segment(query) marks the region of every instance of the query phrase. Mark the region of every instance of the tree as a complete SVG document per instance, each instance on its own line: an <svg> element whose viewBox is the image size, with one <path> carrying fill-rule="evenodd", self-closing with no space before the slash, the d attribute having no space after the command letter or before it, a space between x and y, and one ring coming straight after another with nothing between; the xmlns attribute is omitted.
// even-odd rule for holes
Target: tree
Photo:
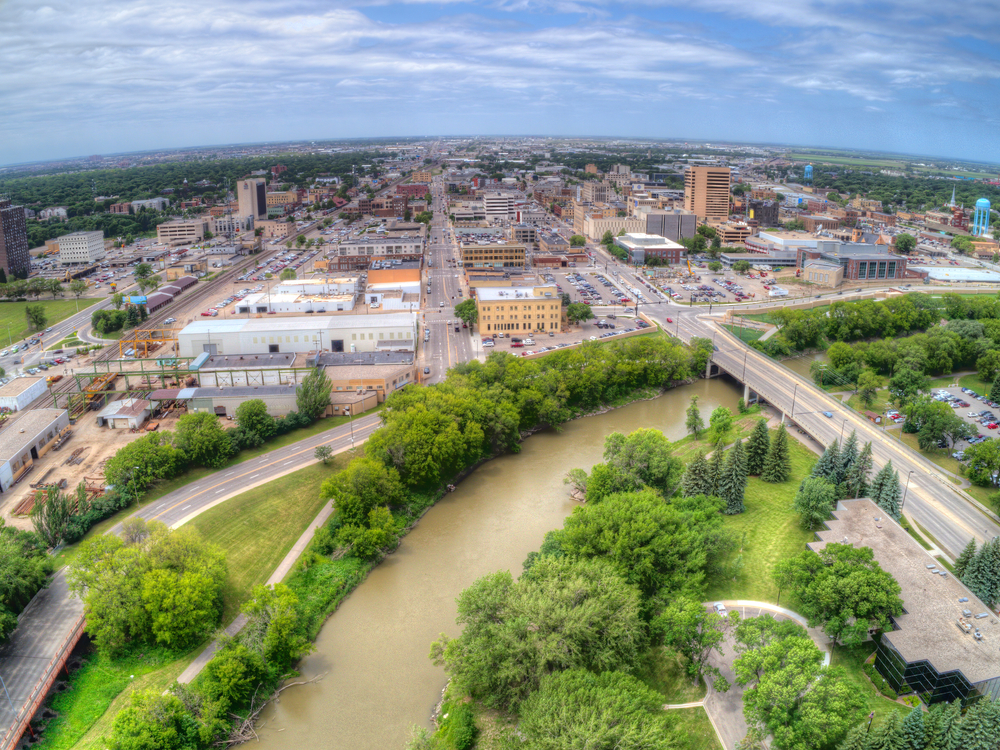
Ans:
<svg viewBox="0 0 1000 750"><path fill-rule="evenodd" d="M193 748L201 745L197 723L178 698L170 693L162 694L156 690L136 690L131 694L128 705L115 716L108 744L110 750L178 750L182 748Z"/></svg>
<svg viewBox="0 0 1000 750"><path fill-rule="evenodd" d="M401 508L406 504L406 495L397 471L369 457L360 457L351 461L345 468L323 482L320 489L320 497L332 501L343 524L363 525L373 509L382 506Z"/></svg>
<svg viewBox="0 0 1000 750"><path fill-rule="evenodd" d="M746 260L738 260L733 264L732 268L734 272L743 274L748 272L751 268L751 264Z"/></svg>
<svg viewBox="0 0 1000 750"><path fill-rule="evenodd" d="M709 421L709 439L714 442L724 442L729 436L734 428L734 417L731 411L728 407L720 406L715 409L710 416Z"/></svg>
<svg viewBox="0 0 1000 750"><path fill-rule="evenodd" d="M632 479L632 484L637 487L648 486L668 497L672 495L677 486L683 471L683 464L672 455L673 445L659 430L648 428L640 428L626 435L618 432L611 433L605 440L604 458L609 467Z"/></svg>
<svg viewBox="0 0 1000 750"><path fill-rule="evenodd" d="M1000 540L995 537L981 545L978 553L970 560L964 573L961 578L963 583L988 606L992 608L1000 598L1000 550Z"/></svg>
<svg viewBox="0 0 1000 750"><path fill-rule="evenodd" d="M631 675L607 671L596 674L583 669L573 669L544 676L538 690L530 695L521 707L518 728L530 747L540 750L573 750L577 748L614 748L618 750L674 750L682 745L669 713L662 710L662 697Z"/></svg>
<svg viewBox="0 0 1000 750"><path fill-rule="evenodd" d="M125 302L125 297L123 293L119 292L114 292L111 296L111 303L113 307L117 310L121 309Z"/></svg>
<svg viewBox="0 0 1000 750"><path fill-rule="evenodd" d="M614 237L613 233L609 230L604 232L600 243L606 246L610 246L614 244Z"/></svg>
<svg viewBox="0 0 1000 750"><path fill-rule="evenodd" d="M382 555L384 550L394 546L398 540L399 528L387 507L376 507L369 512L364 524L358 525L349 524L341 527L337 535L337 540L345 546L349 547L353 555L363 560L372 561L377 559Z"/></svg>
<svg viewBox="0 0 1000 750"><path fill-rule="evenodd" d="M693 395L690 400L690 403L686 411L686 429L693 434L696 440L698 439L702 430L704 430L704 423L697 405L698 399L698 395Z"/></svg>
<svg viewBox="0 0 1000 750"><path fill-rule="evenodd" d="M869 489L869 495L876 504L896 520L900 519L899 495L900 491L898 473L893 469L891 459L883 467L874 478Z"/></svg>
<svg viewBox="0 0 1000 750"><path fill-rule="evenodd" d="M897 251L902 254L909 254L916 248L917 242L916 238L906 232L895 236L895 247Z"/></svg>
<svg viewBox="0 0 1000 750"><path fill-rule="evenodd" d="M431 656L435 663L443 665L458 687L491 708L513 709L539 688L543 677L553 672L577 668L599 672L630 669L648 642L641 617L639 591L625 582L608 561L541 556L517 581L505 570L481 578L459 595L457 624L463 626L461 635L453 639L443 635L432 646ZM553 649L548 645L558 642L560 647Z"/></svg>
<svg viewBox="0 0 1000 750"><path fill-rule="evenodd" d="M969 479L974 483L981 486L998 486L998 476L1000 476L1000 440L991 439L977 444L968 446L964 451L967 462Z"/></svg>
<svg viewBox="0 0 1000 750"><path fill-rule="evenodd" d="M865 369L862 372L857 381L857 391L860 400L865 407L870 409L877 399L878 391L883 386L883 381L881 377L871 370Z"/></svg>
<svg viewBox="0 0 1000 750"><path fill-rule="evenodd" d="M232 441L223 429L217 416L208 412L195 412L182 415L178 420L175 435L175 444L184 454L189 461L200 466L218 469L225 465L234 453Z"/></svg>
<svg viewBox="0 0 1000 750"><path fill-rule="evenodd" d="M902 409L914 401L921 391L927 390L930 386L930 382L927 376L908 367L901 367L889 381L888 388L891 400L895 405Z"/></svg>
<svg viewBox="0 0 1000 750"><path fill-rule="evenodd" d="M147 263L139 263L134 270L134 278L137 280L146 278L153 274L153 269L151 264Z"/></svg>
<svg viewBox="0 0 1000 750"><path fill-rule="evenodd" d="M840 454L839 443L836 438L825 450L817 462L813 465L810 476L824 478L833 485L839 484L840 478L841 461Z"/></svg>
<svg viewBox="0 0 1000 750"><path fill-rule="evenodd" d="M575 234L570 237L570 243L571 247L584 247L587 242L586 238L581 235Z"/></svg>
<svg viewBox="0 0 1000 750"><path fill-rule="evenodd" d="M457 304L454 309L456 317L464 321L467 325L471 327L475 325L478 319L478 310L475 300L471 299L467 299Z"/></svg>
<svg viewBox="0 0 1000 750"><path fill-rule="evenodd" d="M969 541L965 548L956 560L953 569L954 574L961 580L969 565L976 555L976 540L973 536Z"/></svg>
<svg viewBox="0 0 1000 750"><path fill-rule="evenodd" d="M86 281L79 279L74 279L69 284L69 291L78 299L84 293L85 293L88 287Z"/></svg>
<svg viewBox="0 0 1000 750"><path fill-rule="evenodd" d="M800 513L803 525L808 529L815 529L820 527L828 518L836 502L836 487L826 477L817 476L805 478L795 497L793 507L796 512Z"/></svg>
<svg viewBox="0 0 1000 750"><path fill-rule="evenodd" d="M241 607L241 612L246 618L246 623L238 637L241 644L262 656L266 665L276 667L280 670L293 664L312 649L312 645L304 635L298 607L298 597L286 584L279 583L272 586L256 585L250 599Z"/></svg>
<svg viewBox="0 0 1000 750"><path fill-rule="evenodd" d="M583 303L570 303L567 308L567 317L570 322L576 324L591 319L595 317L591 307Z"/></svg>
<svg viewBox="0 0 1000 750"><path fill-rule="evenodd" d="M710 494L714 496L718 496L724 469L724 455L725 453L723 441L719 441L715 445L713 449L709 466L709 473L711 481L711 490Z"/></svg>
<svg viewBox="0 0 1000 750"><path fill-rule="evenodd" d="M276 420L268 413L266 403L261 399L251 399L240 403L235 412L235 418L239 431L253 438L248 442L258 445L274 436L277 430Z"/></svg>
<svg viewBox="0 0 1000 750"><path fill-rule="evenodd" d="M995 400L993 397L1000 398L1000 372L994 379L991 387L990 394L990 400Z"/></svg>
<svg viewBox="0 0 1000 750"><path fill-rule="evenodd" d="M25 315L27 323L30 329L37 331L44 329L47 325L48 321L44 305L40 304L29 304L25 306Z"/></svg>
<svg viewBox="0 0 1000 750"><path fill-rule="evenodd" d="M323 415L330 402L330 393L332 389L332 383L321 368L317 368L306 376L296 390L296 404L298 412L303 418L311 422Z"/></svg>
<svg viewBox="0 0 1000 750"><path fill-rule="evenodd" d="M990 382L994 381L1000 372L1000 351L991 348L976 360L976 368L982 381Z"/></svg>
<svg viewBox="0 0 1000 750"><path fill-rule="evenodd" d="M891 574L883 570L874 558L871 548L865 547L856 548L849 544L829 543L820 553L807 550L794 557L778 562L772 575L785 577L800 603L797 610L807 618L811 627L821 626L835 641L850 645L864 641L871 630L890 628L890 617L895 617L902 613L901 589Z"/></svg>
<svg viewBox="0 0 1000 750"><path fill-rule="evenodd" d="M744 501L745 490L748 479L745 450L741 439L737 439L732 448L728 453L719 483L718 494L726 503L726 507L724 511L727 515L735 515L741 513L745 510Z"/></svg>
<svg viewBox="0 0 1000 750"><path fill-rule="evenodd" d="M770 445L770 436L766 419L759 419L756 423L746 445L746 451L747 471L748 475L760 475L763 471Z"/></svg>
<svg viewBox="0 0 1000 750"><path fill-rule="evenodd" d="M683 597L671 601L651 622L651 629L658 640L687 659L687 671L696 687L706 673L717 680L722 676L718 669L707 663L712 650L724 656L721 646L733 622L713 611L709 612L701 602Z"/></svg>
<svg viewBox="0 0 1000 750"><path fill-rule="evenodd" d="M46 291L52 294L53 301L58 296L62 296L64 293L64 289L61 283L58 279L53 278L46 280Z"/></svg>
<svg viewBox="0 0 1000 750"><path fill-rule="evenodd" d="M693 497L701 495L714 495L714 483L711 473L711 469L703 451L698 451L694 458L688 463L681 481L681 492L686 497Z"/></svg>
<svg viewBox="0 0 1000 750"><path fill-rule="evenodd" d="M845 478L847 497L858 498L868 494L868 478L873 466L872 445L869 441L864 447L849 469Z"/></svg>
<svg viewBox="0 0 1000 750"><path fill-rule="evenodd" d="M295 270L291 268L284 268L279 275L279 279L282 281L289 280L294 280L297 278Z"/></svg>
<svg viewBox="0 0 1000 750"><path fill-rule="evenodd" d="M712 261L708 263L708 269L713 272L717 273L723 269L722 263L716 261ZM715 243L715 240L713 240L713 249L721 249L721 243L719 248L714 247Z"/></svg>
<svg viewBox="0 0 1000 750"><path fill-rule="evenodd" d="M36 532L41 536L50 547L56 547L64 538L70 518L73 514L69 499L54 485L50 485L44 490L36 490L35 495L35 500L31 513L32 522Z"/></svg>
<svg viewBox="0 0 1000 750"><path fill-rule="evenodd" d="M314 457L325 465L327 465L333 453L332 447L328 445L321 445L316 447L314 454Z"/></svg>
<svg viewBox="0 0 1000 750"><path fill-rule="evenodd" d="M787 481L791 474L791 463L789 451L787 432L782 422L779 426L775 436L771 443L761 475L763 481L771 483L781 483Z"/></svg>

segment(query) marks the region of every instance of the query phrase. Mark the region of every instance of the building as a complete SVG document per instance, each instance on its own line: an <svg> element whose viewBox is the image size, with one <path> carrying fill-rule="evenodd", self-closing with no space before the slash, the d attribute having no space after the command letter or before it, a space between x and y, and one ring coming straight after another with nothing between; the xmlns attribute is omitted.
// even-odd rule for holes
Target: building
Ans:
<svg viewBox="0 0 1000 750"><path fill-rule="evenodd" d="M408 207L408 196L397 194L376 198L358 198L358 209L359 213L382 218L388 218L403 217Z"/></svg>
<svg viewBox="0 0 1000 750"><path fill-rule="evenodd" d="M991 206L990 201L986 198L981 198L976 201L973 223L970 232L973 236L980 237L990 234L991 210Z"/></svg>
<svg viewBox="0 0 1000 750"><path fill-rule="evenodd" d="M817 239L815 249L801 248L797 249L797 267L804 269L807 260L822 260L842 267L844 281L876 281L902 279L907 277L907 257L891 254L889 246Z"/></svg>
<svg viewBox="0 0 1000 750"><path fill-rule="evenodd" d="M681 262L685 252L685 247L664 237L642 233L629 233L615 238L615 244L624 249L629 255L629 262L636 264L644 264L654 259L661 263L674 264Z"/></svg>
<svg viewBox="0 0 1000 750"><path fill-rule="evenodd" d="M1000 699L1000 660L996 656L1000 627L995 614L900 526L869 498L839 501L830 519L808 547L819 553L831 542L871 548L875 561L897 581L901 590L903 614L892 619L892 629L884 631L878 639L875 668L897 693L916 692L929 703L960 700L964 702L980 697Z"/></svg>
<svg viewBox="0 0 1000 750"><path fill-rule="evenodd" d="M613 184L622 187L631 183L633 179L631 169L628 165L616 164L608 171L604 179Z"/></svg>
<svg viewBox="0 0 1000 750"><path fill-rule="evenodd" d="M279 289L268 292L253 293L246 296L236 304L236 314L262 314L283 313L299 315L306 314L320 314L338 312L348 312L354 309L356 294L306 293Z"/></svg>
<svg viewBox="0 0 1000 750"><path fill-rule="evenodd" d="M394 261L418 261L422 259L424 248L424 240L422 235L409 236L408 231L398 235L386 233L367 233L358 238L352 238L339 243L336 248L327 253L334 271L366 270L375 259L388 259Z"/></svg>
<svg viewBox="0 0 1000 750"><path fill-rule="evenodd" d="M479 332L484 335L506 331L523 333L561 331L564 325L561 301L555 285L525 288L499 287L478 287L476 293Z"/></svg>
<svg viewBox="0 0 1000 750"><path fill-rule="evenodd" d="M538 244L538 231L536 227L530 224L516 224L511 226L510 231L510 238L514 243L523 244L533 247Z"/></svg>
<svg viewBox="0 0 1000 750"><path fill-rule="evenodd" d="M395 391L418 382L417 370L412 353L396 352L325 353L317 357L317 365L323 368L332 385L332 396L338 393L363 392L373 392L377 398L377 403L382 403L386 397Z"/></svg>
<svg viewBox="0 0 1000 750"><path fill-rule="evenodd" d="M149 210L160 211L166 210L169 205L169 199L162 197L158 197L150 199L136 200L131 202L132 210L136 213L144 208Z"/></svg>
<svg viewBox="0 0 1000 750"><path fill-rule="evenodd" d="M839 264L829 262L821 260L808 260L803 262L802 274L802 278L817 285L829 288L835 288L841 285L843 281L844 268Z"/></svg>
<svg viewBox="0 0 1000 750"><path fill-rule="evenodd" d="M68 213L66 207L49 207L51 208L42 209L38 215L39 219L43 221L52 220L66 221L68 218Z"/></svg>
<svg viewBox="0 0 1000 750"><path fill-rule="evenodd" d="M0 408L7 409L13 412L17 412L25 409L38 398L47 392L47 385L43 377L22 377L13 379L0 387Z"/></svg>
<svg viewBox="0 0 1000 750"><path fill-rule="evenodd" d="M239 208L239 217L244 218L251 217L255 221L267 219L266 179L261 178L254 178L237 181L237 196Z"/></svg>
<svg viewBox="0 0 1000 750"><path fill-rule="evenodd" d="M581 198L583 202L590 203L606 203L609 198L609 190L611 190L609 184L601 181L591 180L583 183L581 189Z"/></svg>
<svg viewBox="0 0 1000 750"><path fill-rule="evenodd" d="M585 173L592 174L599 174L599 171L595 163L591 163L586 164L584 169Z"/></svg>
<svg viewBox="0 0 1000 750"><path fill-rule="evenodd" d="M8 421L0 435L0 492L5 492L11 489L17 481L33 467L34 461L45 455L69 429L69 415L65 409L33 409L21 412Z"/></svg>
<svg viewBox="0 0 1000 750"><path fill-rule="evenodd" d="M757 227L776 227L780 226L779 213L779 206L777 202L772 200L760 200L752 198L746 201L746 216L749 221L755 221Z"/></svg>
<svg viewBox="0 0 1000 750"><path fill-rule="evenodd" d="M423 198L429 191L429 190L426 184L401 184L396 186L396 193L411 198Z"/></svg>
<svg viewBox="0 0 1000 750"><path fill-rule="evenodd" d="M9 199L0 197L0 267L9 279L14 278L27 278L30 272L30 257L25 212L23 206L14 206Z"/></svg>
<svg viewBox="0 0 1000 750"><path fill-rule="evenodd" d="M203 241L208 230L208 219L181 219L170 221L157 225L157 239L159 243L176 245L183 244L191 244Z"/></svg>
<svg viewBox="0 0 1000 750"><path fill-rule="evenodd" d="M134 397L121 400L116 400L106 405L97 415L97 426L106 426L110 429L139 429L149 418L151 411L151 401Z"/></svg>
<svg viewBox="0 0 1000 750"><path fill-rule="evenodd" d="M254 229L261 229L261 238L268 239L282 239L296 230L296 223L283 220L260 220L254 222Z"/></svg>
<svg viewBox="0 0 1000 750"><path fill-rule="evenodd" d="M46 253L58 253L60 265L74 265L79 264L90 265L105 257L105 244L102 230L76 232L46 241Z"/></svg>
<svg viewBox="0 0 1000 750"><path fill-rule="evenodd" d="M756 236L749 237L744 240L744 245L749 251L757 253L768 253L774 251L793 251L799 248L815 248L819 239L812 235L805 232L786 230L760 231Z"/></svg>
<svg viewBox="0 0 1000 750"><path fill-rule="evenodd" d="M411 176L411 182L416 183L431 183L433 179L433 174L429 171L414 171Z"/></svg>
<svg viewBox="0 0 1000 750"><path fill-rule="evenodd" d="M674 242L678 242L682 239L694 237L697 231L697 217L689 210L677 208L679 209L662 209L640 210L637 216L645 219L644 233L663 237Z"/></svg>
<svg viewBox="0 0 1000 750"><path fill-rule="evenodd" d="M730 204L731 172L730 167L692 166L685 171L685 187L684 208L695 214L699 220L724 220L729 216Z"/></svg>
<svg viewBox="0 0 1000 750"><path fill-rule="evenodd" d="M803 223L806 232L811 233L829 229L837 229L840 225L840 219L836 217L806 214L796 217Z"/></svg>
<svg viewBox="0 0 1000 750"><path fill-rule="evenodd" d="M768 252L734 253L721 253L719 259L725 267L730 268L738 261L745 260L752 265L769 265L773 268L790 267L796 267L798 260L798 253L793 250L772 250Z"/></svg>
<svg viewBox="0 0 1000 750"><path fill-rule="evenodd" d="M341 352L398 350L413 351L417 330L417 314L400 312L387 314L324 316L310 316L279 318L268 316L261 318L195 321L178 332L178 355L184 357L193 357L206 351L212 354L260 354L282 352L334 351Z"/></svg>
<svg viewBox="0 0 1000 750"><path fill-rule="evenodd" d="M297 190L286 190L288 191L267 192L265 198L265 203L268 209L275 207L283 208L297 204L300 202Z"/></svg>
<svg viewBox="0 0 1000 750"><path fill-rule="evenodd" d="M503 220L509 220L513 216L515 209L515 201L514 196L508 193L498 192L487 192L482 195L483 210L486 221Z"/></svg>
<svg viewBox="0 0 1000 750"><path fill-rule="evenodd" d="M493 241L460 242L460 266L467 268L523 268L526 263L526 246L522 243L517 243L501 240Z"/></svg>
<svg viewBox="0 0 1000 750"><path fill-rule="evenodd" d="M557 233L542 233L539 237L539 251L544 254L559 255L571 252L571 246L568 240Z"/></svg>
<svg viewBox="0 0 1000 750"><path fill-rule="evenodd" d="M633 233L642 232L646 224L644 219L632 217L620 217L615 214L598 218L588 214L584 216L582 234L592 241L600 241L608 230L616 237L620 232Z"/></svg>
<svg viewBox="0 0 1000 750"><path fill-rule="evenodd" d="M131 213L131 204L127 202L122 203L116 203L112 204L109 208L109 213L116 214L126 214L126 215Z"/></svg>
<svg viewBox="0 0 1000 750"><path fill-rule="evenodd" d="M228 215L212 217L209 224L212 228L212 233L217 236L231 236L239 234L248 229L247 224L249 220L238 216Z"/></svg>
<svg viewBox="0 0 1000 750"><path fill-rule="evenodd" d="M883 207L882 201L857 197L849 201L849 205L861 210L882 211Z"/></svg>
<svg viewBox="0 0 1000 750"><path fill-rule="evenodd" d="M752 233L752 229L746 223L740 222L727 222L710 222L709 225L716 230L716 235L723 246L733 246L743 243Z"/></svg>

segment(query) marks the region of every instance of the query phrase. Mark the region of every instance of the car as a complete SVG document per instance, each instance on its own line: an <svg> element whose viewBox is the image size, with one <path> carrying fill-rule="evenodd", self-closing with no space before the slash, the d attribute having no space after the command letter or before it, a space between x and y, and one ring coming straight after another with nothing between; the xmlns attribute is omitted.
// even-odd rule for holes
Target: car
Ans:
<svg viewBox="0 0 1000 750"><path fill-rule="evenodd" d="M832 418L833 417L833 413L828 411L823 411L825 412L822 412L824 416L828 418Z"/></svg>
<svg viewBox="0 0 1000 750"><path fill-rule="evenodd" d="M51 332L53 330L52 327L48 327L47 329L46 327L46 332Z"/></svg>
<svg viewBox="0 0 1000 750"><path fill-rule="evenodd" d="M426 374L430 374L430 368L428 367L424 367L423 369L423 373Z"/></svg>
<svg viewBox="0 0 1000 750"><path fill-rule="evenodd" d="M726 615L727 610L723 602L719 601L721 602L716 602L713 606L716 613L720 615Z"/></svg>
<svg viewBox="0 0 1000 750"><path fill-rule="evenodd" d="M446 305L445 304L443 301L439 303L439 307L442 308Z"/></svg>
<svg viewBox="0 0 1000 750"><path fill-rule="evenodd" d="M165 319L164 323L169 324L176 322L176 319L172 317Z"/></svg>
<svg viewBox="0 0 1000 750"><path fill-rule="evenodd" d="M671 317L667 317L666 320L666 321L668 324L672 324L674 322Z"/></svg>
<svg viewBox="0 0 1000 750"><path fill-rule="evenodd" d="M995 422L990 422L986 424L987 429L997 429L999 425Z"/></svg>

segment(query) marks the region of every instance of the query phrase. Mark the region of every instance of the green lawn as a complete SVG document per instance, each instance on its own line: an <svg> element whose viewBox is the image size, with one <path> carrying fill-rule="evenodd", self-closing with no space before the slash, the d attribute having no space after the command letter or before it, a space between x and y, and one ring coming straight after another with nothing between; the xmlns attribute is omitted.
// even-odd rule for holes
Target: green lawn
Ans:
<svg viewBox="0 0 1000 750"><path fill-rule="evenodd" d="M862 403L859 396L856 394L851 395L845 403L854 410L862 413L869 410L878 413L884 413L886 409L890 408L892 405L889 399L890 395L887 389L882 389L877 392L876 399L871 406L867 406Z"/></svg>
<svg viewBox="0 0 1000 750"><path fill-rule="evenodd" d="M749 342L759 339L766 331L756 329L743 326L725 324L722 326L729 331L742 341Z"/></svg>
<svg viewBox="0 0 1000 750"><path fill-rule="evenodd" d="M883 719L894 710L909 711L907 707L881 695L876 689L862 670L862 666L867 658L871 656L876 647L874 643L869 642L852 647L838 646L833 649L830 665L843 667L846 672L846 678L856 685L856 690L867 702L866 713L874 710L877 721Z"/></svg>
<svg viewBox="0 0 1000 750"><path fill-rule="evenodd" d="M223 622L227 623L233 619L255 585L264 583L325 504L319 493L320 484L333 473L343 468L353 456L349 450L332 457L327 467L319 462L250 490L213 507L191 520L187 525L196 529L206 538L221 546L226 552L227 578L223 594Z"/></svg>
<svg viewBox="0 0 1000 750"><path fill-rule="evenodd" d="M817 459L817 455L792 438L789 443L792 466L791 478L783 484L768 484L756 477L750 477L745 494L745 513L725 517L725 523L742 541L742 549L732 553L727 563L732 564L742 554L742 567L735 577L718 578L710 582L706 600L740 599L777 603L778 599L778 588L771 579L770 572L778 561L796 555L805 549L805 544L814 539L814 533L803 528L798 514L793 511L792 504L801 480L806 476Z"/></svg>
<svg viewBox="0 0 1000 750"><path fill-rule="evenodd" d="M684 750L724 750L715 732L704 708L699 706L687 709L676 709L669 712L676 721L676 725L681 742L680 747Z"/></svg>
<svg viewBox="0 0 1000 750"><path fill-rule="evenodd" d="M656 647L649 650L641 659L636 676L649 687L662 695L664 704L681 704L703 700L706 694L706 686L701 679L696 686L686 672L687 659L666 647Z"/></svg>
<svg viewBox="0 0 1000 750"><path fill-rule="evenodd" d="M57 349L71 347L78 347L85 344L74 334L48 347L46 351L51 351Z"/></svg>
<svg viewBox="0 0 1000 750"><path fill-rule="evenodd" d="M77 299L41 299L36 302L0 302L0 341L6 346L28 336L32 332L26 322L25 309L28 304L41 304L44 308L48 327L77 313ZM81 311L98 302L101 298L84 298L79 300L79 307Z"/></svg>

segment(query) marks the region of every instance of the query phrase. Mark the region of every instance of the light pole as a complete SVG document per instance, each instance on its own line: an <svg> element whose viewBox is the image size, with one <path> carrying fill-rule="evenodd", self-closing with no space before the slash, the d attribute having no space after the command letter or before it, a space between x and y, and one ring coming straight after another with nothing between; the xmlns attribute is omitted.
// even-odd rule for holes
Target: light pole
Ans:
<svg viewBox="0 0 1000 750"><path fill-rule="evenodd" d="M794 409L796 401L797 389L797 383L796 383L793 390L793 398L792 407L789 415L790 419L794 419Z"/></svg>
<svg viewBox="0 0 1000 750"><path fill-rule="evenodd" d="M846 422L848 421L848 417L845 417L842 424L842 429L840 439L841 446L843 443L843 436L844 430L846 426Z"/></svg>
<svg viewBox="0 0 1000 750"><path fill-rule="evenodd" d="M345 406L345 410L349 418L349 423L351 431L352 451L355 449L355 442L353 430L352 414L353 410L351 405L347 405L349 406Z"/></svg>
<svg viewBox="0 0 1000 750"><path fill-rule="evenodd" d="M905 487L903 497L900 504L900 515L902 515L904 505L908 489L908 485L910 480L910 476L916 471L914 470L910 470L907 475L907 479Z"/></svg>

